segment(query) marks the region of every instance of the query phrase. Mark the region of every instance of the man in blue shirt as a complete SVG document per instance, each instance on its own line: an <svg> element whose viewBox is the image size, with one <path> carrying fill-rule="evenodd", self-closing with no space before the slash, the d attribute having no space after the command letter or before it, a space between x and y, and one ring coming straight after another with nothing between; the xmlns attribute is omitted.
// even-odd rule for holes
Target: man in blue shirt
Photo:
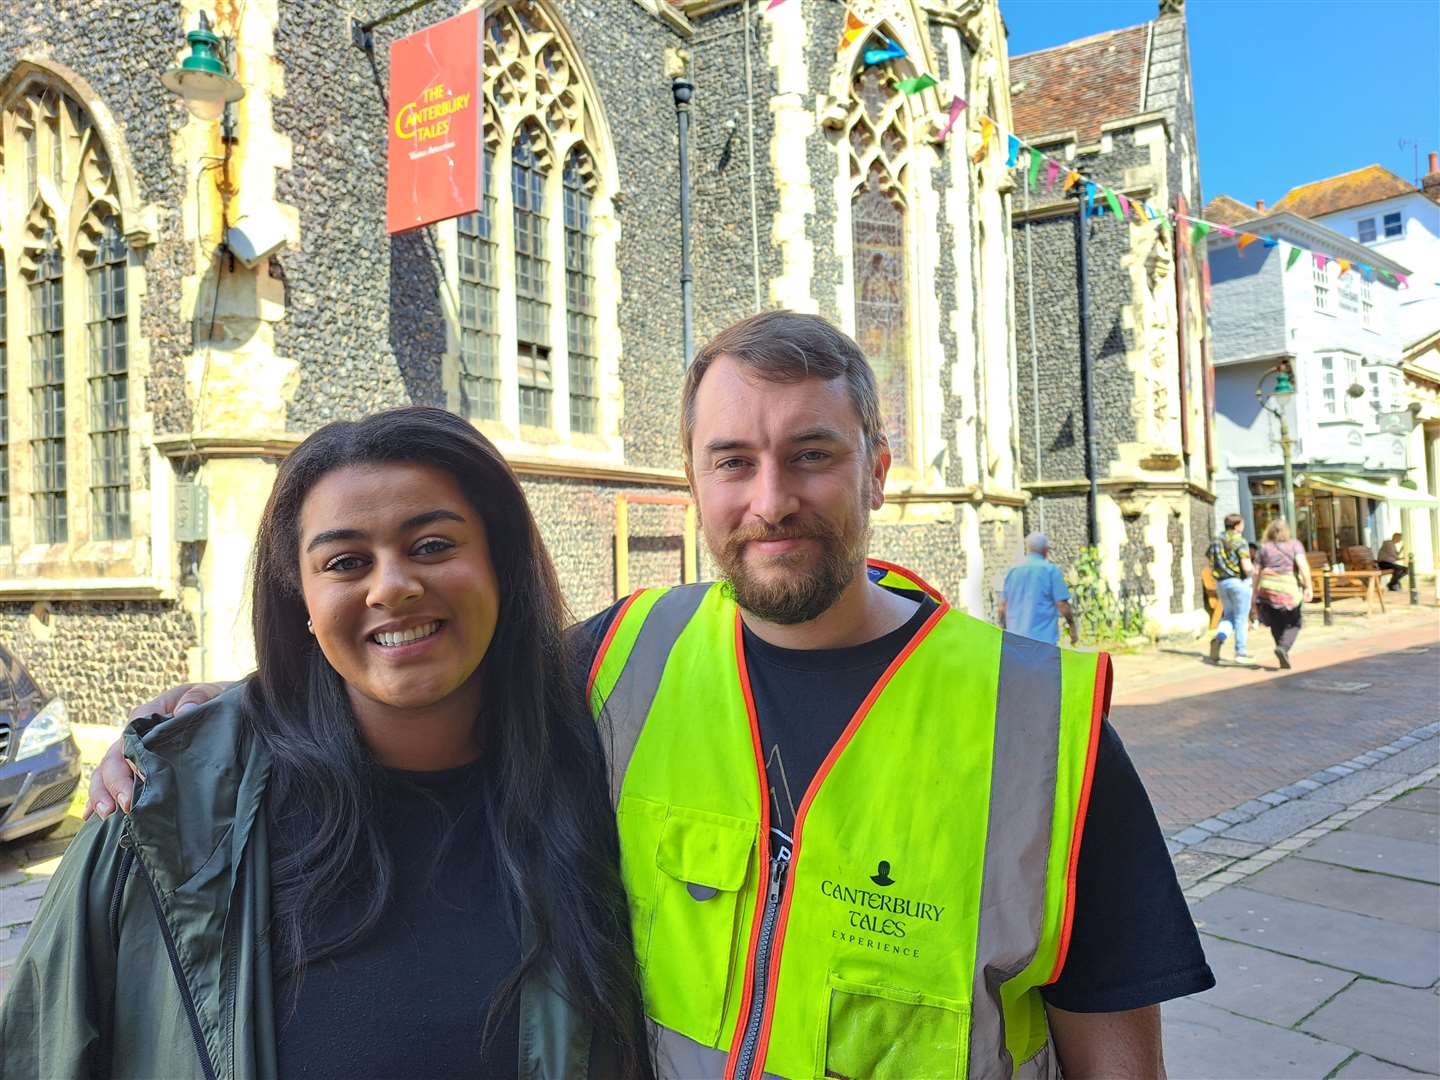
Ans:
<svg viewBox="0 0 1440 1080"><path fill-rule="evenodd" d="M1063 617L1067 623L1071 644L1078 643L1077 621L1070 603L1070 594L1061 570L1049 560L1049 539L1043 533L1031 533L1025 540L1027 559L1008 570L998 611L999 626L1021 635L1050 644L1059 644L1058 620Z"/></svg>

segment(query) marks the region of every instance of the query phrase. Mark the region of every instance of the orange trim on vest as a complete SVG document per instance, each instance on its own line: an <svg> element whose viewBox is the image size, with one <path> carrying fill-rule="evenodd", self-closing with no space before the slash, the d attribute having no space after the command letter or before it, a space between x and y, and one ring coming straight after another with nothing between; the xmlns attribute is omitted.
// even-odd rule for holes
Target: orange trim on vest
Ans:
<svg viewBox="0 0 1440 1080"><path fill-rule="evenodd" d="M758 838L757 880L757 896L750 941L746 953L745 986L736 1027L728 1054L724 1080L733 1080L753 998L753 968L765 911L770 857L770 797L763 749L745 653L741 613L737 606L735 617L734 647L740 683L745 704L755 757L760 798L760 834ZM762 1020L762 1040L757 1045L756 1065L763 1071L763 1039L766 1029ZM778 966L773 950L770 958L772 971ZM773 1002L767 1002L767 1012L773 1009Z"/></svg>
<svg viewBox="0 0 1440 1080"><path fill-rule="evenodd" d="M587 703L593 696L593 688L603 661L616 633L632 604L646 590L642 589L634 592L626 600L611 622L592 663L587 682L586 697Z"/></svg>
<svg viewBox="0 0 1440 1080"><path fill-rule="evenodd" d="M938 603L943 604L947 602L939 591L934 588L912 571L884 560L869 558L866 565L881 568L905 578L918 586Z"/></svg>
<svg viewBox="0 0 1440 1080"><path fill-rule="evenodd" d="M880 677L857 709L844 731L825 758L807 789L796 815L795 830L792 841L789 875L793 882L800 853L804 821L810 806L824 781L864 720L873 704L893 676L938 622L950 609L948 604L936 594L940 605L917 631ZM776 990L789 911L794 894L794 887L787 886L778 915L767 983L766 1009L762 1021L756 1052L756 1066L763 1072L774 1013ZM929 590L918 578L902 571L904 575ZM732 1070L727 1072L727 1080L733 1073L733 1058L736 1048L732 1048ZM874 560L874 564L896 569L887 565ZM746 680L746 695L749 702L749 686Z"/></svg>
<svg viewBox="0 0 1440 1080"><path fill-rule="evenodd" d="M1092 785L1101 722L1109 711L1113 674L1110 657L1103 652L1098 655L1089 745L1087 753L1083 783L1079 800L1066 877L1066 898L1059 945L1055 965L1045 985L1053 984L1060 976L1066 961L1073 923L1078 863Z"/></svg>

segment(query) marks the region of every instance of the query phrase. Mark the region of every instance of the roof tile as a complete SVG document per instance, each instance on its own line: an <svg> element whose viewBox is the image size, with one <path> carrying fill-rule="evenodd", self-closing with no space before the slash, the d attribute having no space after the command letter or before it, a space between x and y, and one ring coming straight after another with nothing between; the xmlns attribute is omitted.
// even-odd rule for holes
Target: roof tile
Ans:
<svg viewBox="0 0 1440 1080"><path fill-rule="evenodd" d="M1381 201L1392 197L1414 193L1416 188L1377 163L1334 177L1301 185L1291 189L1276 205L1276 209L1284 209L1312 218Z"/></svg>
<svg viewBox="0 0 1440 1080"><path fill-rule="evenodd" d="M1026 138L1075 129L1082 145L1098 141L1103 123L1141 113L1147 43L1150 29L1148 24L1112 31L1011 59L1011 85L1023 84L1023 89L1013 95L1013 114L1017 132Z"/></svg>

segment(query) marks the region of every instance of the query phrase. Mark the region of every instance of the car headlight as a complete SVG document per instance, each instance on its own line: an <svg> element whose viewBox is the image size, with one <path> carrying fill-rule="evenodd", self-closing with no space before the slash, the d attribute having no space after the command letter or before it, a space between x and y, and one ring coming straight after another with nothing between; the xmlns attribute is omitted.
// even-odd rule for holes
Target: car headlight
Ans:
<svg viewBox="0 0 1440 1080"><path fill-rule="evenodd" d="M71 734L71 727L66 707L61 699L57 698L52 700L30 719L23 729L16 755L18 760L38 753L50 746L68 739Z"/></svg>

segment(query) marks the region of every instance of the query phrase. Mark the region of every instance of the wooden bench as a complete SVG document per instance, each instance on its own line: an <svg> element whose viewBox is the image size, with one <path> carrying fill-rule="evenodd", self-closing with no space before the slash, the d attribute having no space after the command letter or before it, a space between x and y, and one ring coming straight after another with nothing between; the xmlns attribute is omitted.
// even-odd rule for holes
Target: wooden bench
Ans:
<svg viewBox="0 0 1440 1080"><path fill-rule="evenodd" d="M1342 572L1333 572L1322 566L1312 566L1311 573L1314 602L1323 603L1325 578L1330 580L1330 595L1332 600L1363 596L1366 602L1366 614L1371 614L1377 602L1381 613L1386 612L1384 592L1380 585L1381 579L1389 572L1380 570L1348 569Z"/></svg>

